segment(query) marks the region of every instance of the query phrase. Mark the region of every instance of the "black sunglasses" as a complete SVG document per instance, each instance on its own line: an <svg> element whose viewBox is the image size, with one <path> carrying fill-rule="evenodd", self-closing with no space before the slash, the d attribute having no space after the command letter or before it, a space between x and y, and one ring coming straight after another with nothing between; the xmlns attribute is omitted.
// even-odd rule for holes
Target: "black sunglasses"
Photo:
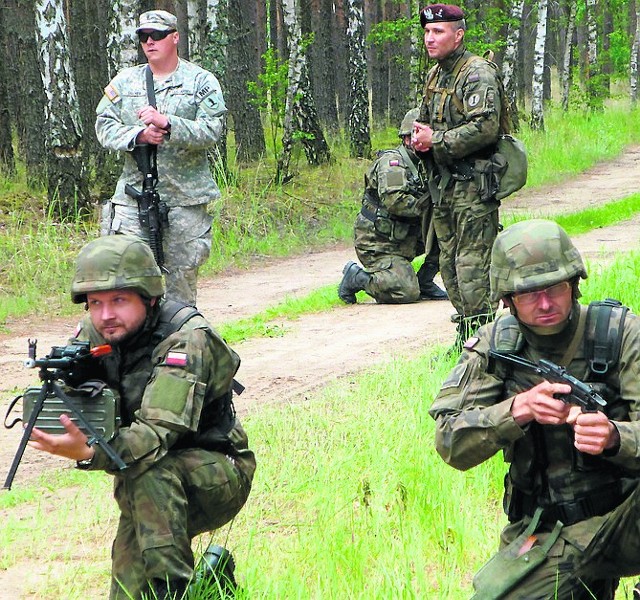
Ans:
<svg viewBox="0 0 640 600"><path fill-rule="evenodd" d="M146 43L150 37L154 41L160 41L166 38L170 34L176 31L172 29L173 30L162 31L142 32L143 31L137 33L140 43Z"/></svg>

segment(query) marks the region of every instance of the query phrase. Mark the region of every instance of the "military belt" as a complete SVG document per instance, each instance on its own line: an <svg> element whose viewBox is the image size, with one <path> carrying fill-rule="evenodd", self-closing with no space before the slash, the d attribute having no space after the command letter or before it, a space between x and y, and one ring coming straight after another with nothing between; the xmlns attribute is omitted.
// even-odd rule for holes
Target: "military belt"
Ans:
<svg viewBox="0 0 640 600"><path fill-rule="evenodd" d="M611 511L621 504L629 496L631 489L627 493L623 493L621 482L617 482L613 485L597 490L586 496L577 498L571 501L542 506L543 510L541 520L546 523L553 523L560 521L566 526L580 522L595 516L601 516ZM533 516L538 506L533 497L523 494L522 503L523 514Z"/></svg>

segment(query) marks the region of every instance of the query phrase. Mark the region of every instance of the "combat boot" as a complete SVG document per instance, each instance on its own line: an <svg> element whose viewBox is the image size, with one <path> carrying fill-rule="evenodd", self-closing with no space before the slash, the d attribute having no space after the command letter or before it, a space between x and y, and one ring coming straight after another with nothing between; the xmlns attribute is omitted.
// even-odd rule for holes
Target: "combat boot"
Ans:
<svg viewBox="0 0 640 600"><path fill-rule="evenodd" d="M365 286L369 283L371 275L353 261L349 261L343 269L343 278L338 287L338 295L343 302L350 304L356 303L356 293L365 290Z"/></svg>
<svg viewBox="0 0 640 600"><path fill-rule="evenodd" d="M428 261L425 260L417 272L417 276L420 292L420 300L448 300L449 298L447 292L441 289L433 280L439 268L436 262Z"/></svg>
<svg viewBox="0 0 640 600"><path fill-rule="evenodd" d="M230 552L221 546L212 544L204 552L195 572L196 587L202 585L203 581L207 582L207 589L218 590L221 599L230 598L234 598L238 588L234 575L235 567L235 562Z"/></svg>
<svg viewBox="0 0 640 600"><path fill-rule="evenodd" d="M448 300L449 297L446 291L441 289L435 282L431 281L429 284L420 285L420 300Z"/></svg>

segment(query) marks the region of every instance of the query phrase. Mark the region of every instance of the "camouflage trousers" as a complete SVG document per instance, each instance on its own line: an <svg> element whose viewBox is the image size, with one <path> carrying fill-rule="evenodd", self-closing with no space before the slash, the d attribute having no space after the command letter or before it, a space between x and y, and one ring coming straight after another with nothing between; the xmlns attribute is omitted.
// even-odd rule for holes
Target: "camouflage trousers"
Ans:
<svg viewBox="0 0 640 600"><path fill-rule="evenodd" d="M454 181L444 192L439 204L434 206L432 216L436 235L440 249L440 272L450 299L458 314L466 317L493 313L497 307L490 299L489 269L492 246L499 229L498 211L499 202L493 199L483 202L478 199L478 187L472 179L471 181Z"/></svg>
<svg viewBox="0 0 640 600"><path fill-rule="evenodd" d="M149 595L148 582L154 579L187 582L192 576L195 562L190 543L195 535L222 527L236 516L248 498L255 467L255 459L251 451L245 450L232 458L220 453L199 449L186 449L172 452L137 478L116 476L114 494L121 513L116 536L112 548L112 575L110 600L141 600Z"/></svg>
<svg viewBox="0 0 640 600"><path fill-rule="evenodd" d="M379 303L406 303L415 302L420 299L420 287L417 275L410 262L425 251L420 225L407 225L394 229L390 237L376 231L373 222L359 214L354 227L355 248L357 256L365 269L372 277L364 290ZM431 280L438 270L439 249L435 242L425 258L424 272L430 272ZM394 234L403 238L395 239Z"/></svg>
<svg viewBox="0 0 640 600"><path fill-rule="evenodd" d="M211 248L211 230L212 218L207 212L207 204L202 204L184 207L171 207L169 211L169 227L163 230L163 248L166 268L165 281L167 298L192 305L196 305L198 268L208 259ZM148 242L148 231L143 230L139 222L137 207L107 202L102 208L101 235L122 234L133 234Z"/></svg>
<svg viewBox="0 0 640 600"><path fill-rule="evenodd" d="M616 508L603 516L597 516L564 528L560 536L550 549L547 560L529 574L509 593L500 597L508 600L613 600L619 579L640 574L640 491L638 488ZM511 524L504 529L501 536L501 547L507 546L524 528L522 522ZM537 533L537 544L543 545L549 533Z"/></svg>

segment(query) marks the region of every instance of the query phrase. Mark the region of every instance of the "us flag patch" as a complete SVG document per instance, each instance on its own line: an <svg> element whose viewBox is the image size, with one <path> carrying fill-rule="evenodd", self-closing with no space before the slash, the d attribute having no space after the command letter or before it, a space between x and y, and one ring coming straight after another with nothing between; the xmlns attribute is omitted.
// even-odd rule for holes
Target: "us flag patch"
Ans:
<svg viewBox="0 0 640 600"><path fill-rule="evenodd" d="M174 366L183 367L187 365L187 354L180 352L169 352L166 358L165 363L170 366Z"/></svg>

